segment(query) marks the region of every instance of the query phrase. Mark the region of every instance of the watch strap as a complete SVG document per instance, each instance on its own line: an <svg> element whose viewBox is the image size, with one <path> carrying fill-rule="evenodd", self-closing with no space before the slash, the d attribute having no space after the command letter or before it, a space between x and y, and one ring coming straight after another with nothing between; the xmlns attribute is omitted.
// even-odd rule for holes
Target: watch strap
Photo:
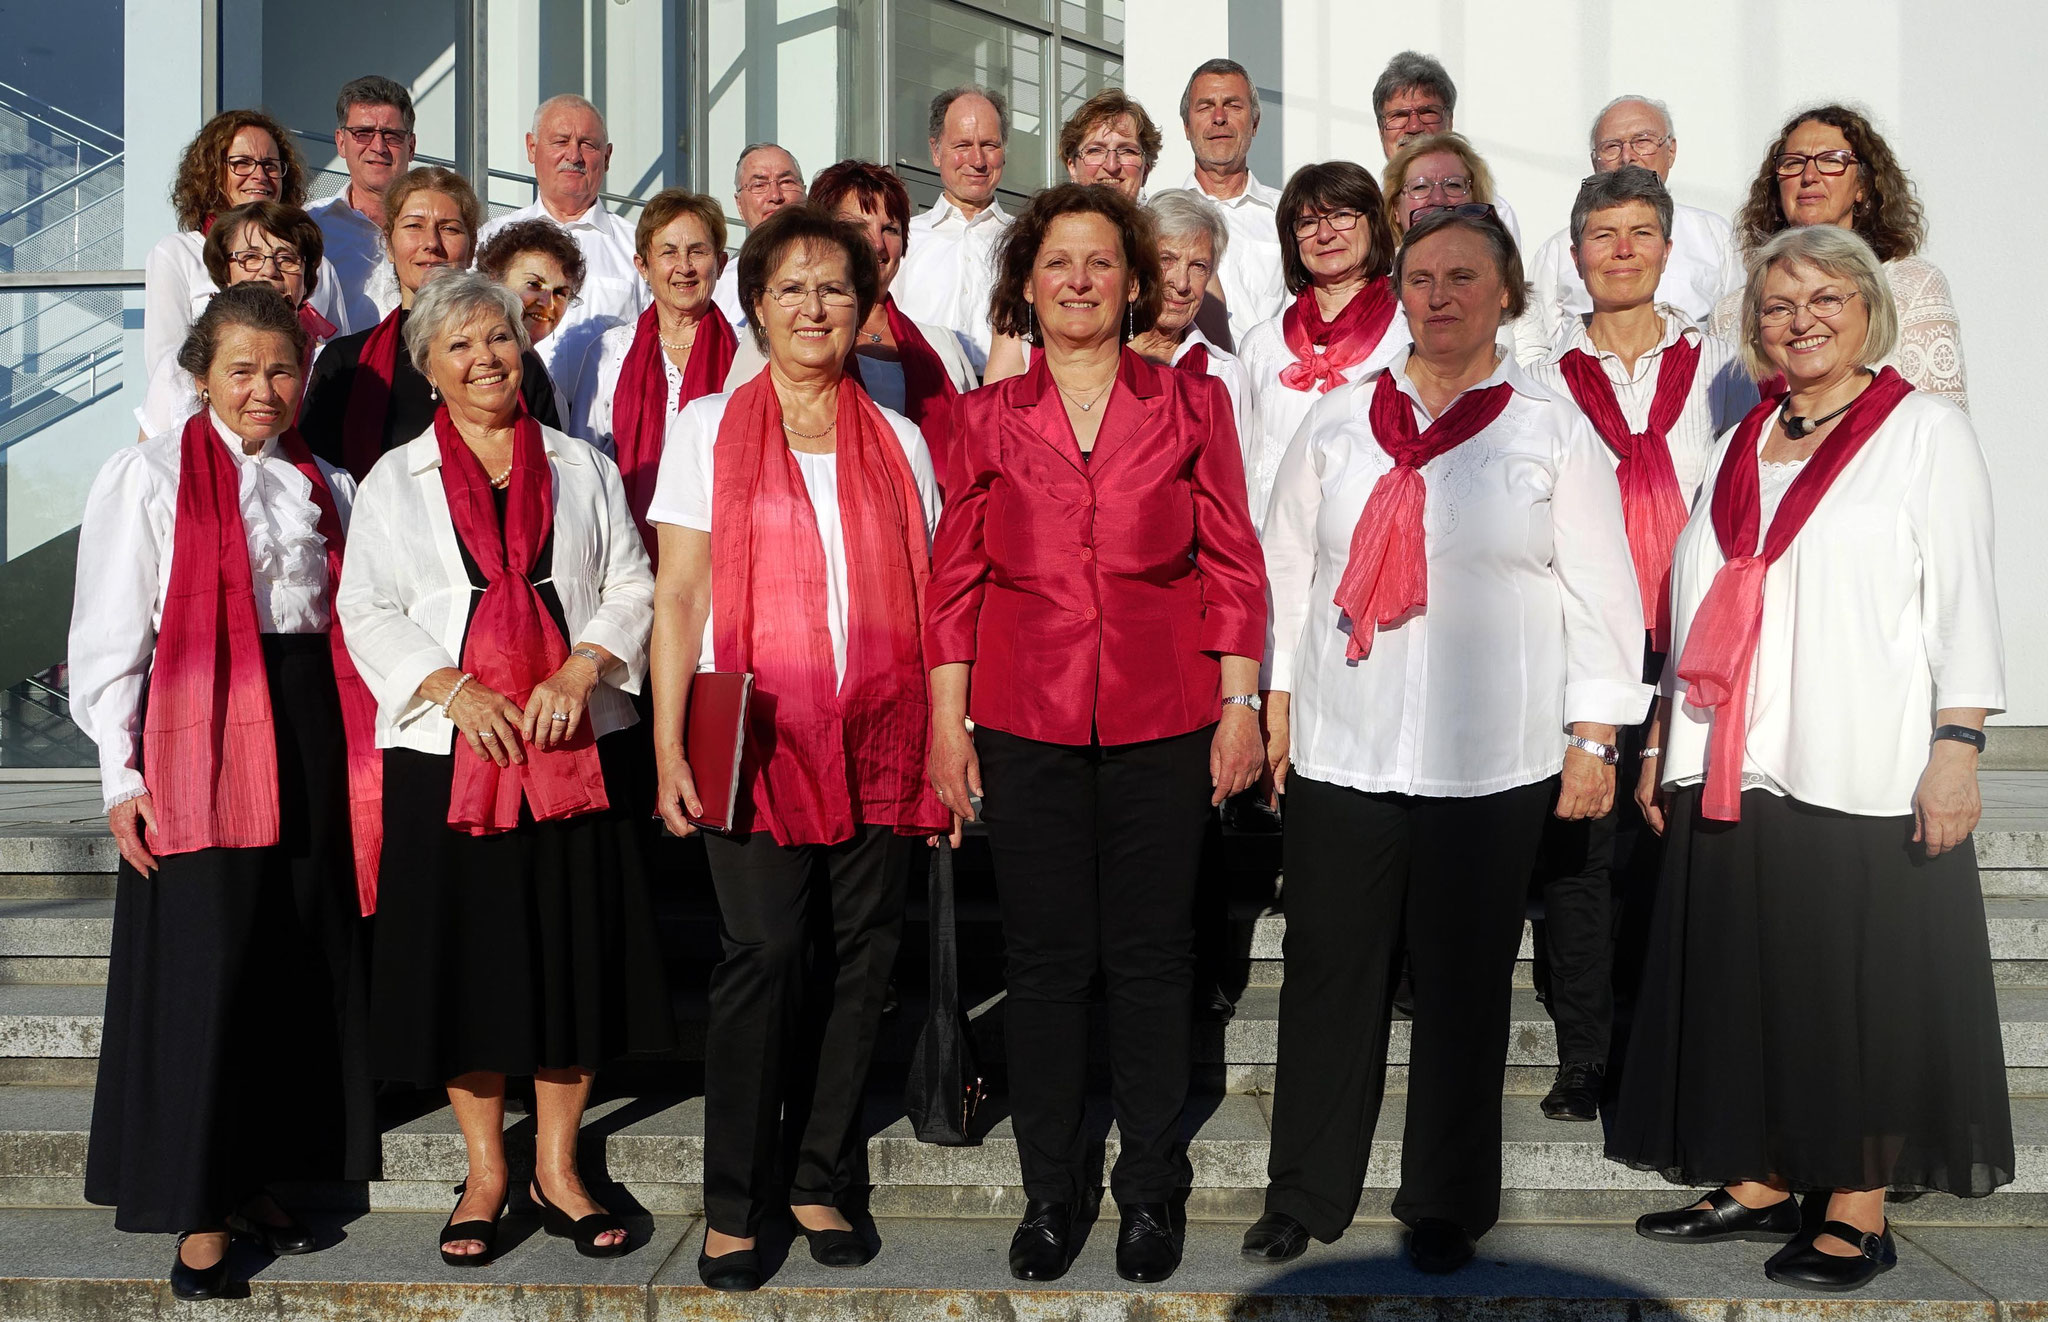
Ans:
<svg viewBox="0 0 2048 1322"><path fill-rule="evenodd" d="M1988 740L1984 731L1957 724L1945 724L1935 728L1930 742L1949 740L1968 744L1981 754L1986 750Z"/></svg>
<svg viewBox="0 0 2048 1322"><path fill-rule="evenodd" d="M1567 734L1566 739L1567 744L1599 757L1606 765L1613 766L1619 761L1619 751L1616 747L1573 734Z"/></svg>

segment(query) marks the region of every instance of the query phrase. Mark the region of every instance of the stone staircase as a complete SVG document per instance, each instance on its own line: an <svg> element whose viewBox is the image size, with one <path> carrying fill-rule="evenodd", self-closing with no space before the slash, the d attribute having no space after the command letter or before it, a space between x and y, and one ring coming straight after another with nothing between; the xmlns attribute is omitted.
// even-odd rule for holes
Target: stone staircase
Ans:
<svg viewBox="0 0 2048 1322"><path fill-rule="evenodd" d="M222 1316L431 1317L1181 1318L2048 1317L2048 1235L2048 1149L2048 813L1991 814L1978 837L2019 1152L2017 1183L1985 1200L1930 1196L1893 1203L1903 1264L1868 1293L1826 1306L1776 1290L1762 1276L1763 1245L1676 1251L1637 1240L1627 1224L1642 1211L1676 1204L1671 1186L1603 1159L1601 1126L1546 1121L1536 1105L1556 1065L1554 1032L1531 987L1528 935L1517 970L1504 1122L1505 1224L1482 1243L1482 1263L1448 1280L1424 1278L1407 1268L1387 1210L1398 1176L1408 1025L1394 1025L1390 1087L1357 1229L1283 1269L1258 1269L1236 1259L1236 1235L1261 1209L1285 920L1271 839L1226 837L1224 856L1239 1007L1234 1021L1197 1025L1195 1090L1187 1120L1194 1177L1187 1267L1163 1288L1139 1289L1116 1280L1108 1262L1113 1223L1098 1227L1069 1278L1048 1289L1019 1287L1002 1267L1008 1224L1022 1205L1014 1144L1000 1094L984 1114L980 1146L944 1149L916 1142L898 1104L902 1068L923 1013L922 903L913 903L901 973L905 1005L883 1031L866 1121L873 1213L885 1250L879 1262L856 1274L817 1269L798 1248L758 1297L712 1298L695 1285L702 1146L701 1059L705 973L716 946L715 916L698 849L668 845L658 903L683 1039L668 1058L624 1062L604 1073L584 1127L584 1169L614 1208L635 1213L637 1252L610 1263L585 1262L515 1213L506 1232L518 1246L480 1273L443 1269L431 1249L464 1168L463 1143L443 1097L387 1095L383 1181L284 1190L332 1234L330 1250L272 1264L242 1248L251 1299L208 1306ZM113 907L113 845L94 824L0 828L0 1318L150 1317L173 1304L162 1281L170 1239L120 1235L80 1197ZM972 841L961 857L962 975L985 1064L1001 1073L1000 944L984 854ZM513 1153L531 1149L531 1120L516 1103L508 1120ZM1117 1136L1100 1101L1092 1129L1111 1158ZM771 1234L771 1262L788 1252Z"/></svg>

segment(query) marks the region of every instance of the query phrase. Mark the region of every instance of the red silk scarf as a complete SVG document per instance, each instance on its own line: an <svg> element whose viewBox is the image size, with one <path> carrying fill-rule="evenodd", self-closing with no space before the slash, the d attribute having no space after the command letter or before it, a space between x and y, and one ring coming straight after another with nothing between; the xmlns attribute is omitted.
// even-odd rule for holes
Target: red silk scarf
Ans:
<svg viewBox="0 0 2048 1322"><path fill-rule="evenodd" d="M384 429L389 412L401 336L400 329L405 310L395 309L367 334L360 352L344 414L342 428L343 465L359 481L363 481L383 452Z"/></svg>
<svg viewBox="0 0 2048 1322"><path fill-rule="evenodd" d="M950 419L953 405L959 394L941 359L912 320L901 312L892 296L883 305L892 336L896 342L905 388L904 415L917 424L927 443L935 473L943 489L948 476L951 451ZM847 375L864 388L859 353L848 355Z"/></svg>
<svg viewBox="0 0 2048 1322"><path fill-rule="evenodd" d="M1299 392L1313 388L1323 394L1347 382L1345 372L1369 356L1381 341L1391 323L1397 304L1389 280L1384 277L1369 282L1331 321L1323 320L1312 287L1304 288L1282 314L1283 341L1296 359L1279 373L1280 384Z"/></svg>
<svg viewBox="0 0 2048 1322"><path fill-rule="evenodd" d="M1207 344L1197 343L1176 361L1172 365L1202 376L1208 373L1210 358Z"/></svg>
<svg viewBox="0 0 2048 1322"><path fill-rule="evenodd" d="M845 676L837 679L827 623L827 558L798 461L787 446L778 396L765 373L734 391L715 439L712 530L713 640L718 670L753 672L759 699L750 709L746 756L749 790L742 830L766 829L780 845L827 844L847 840L861 825L885 825L909 835L944 830L950 819L923 776L930 717L920 630L929 568L925 515L914 477L896 434L858 384L842 377L838 395L835 467L841 532L848 573Z"/></svg>
<svg viewBox="0 0 2048 1322"><path fill-rule="evenodd" d="M490 482L481 463L456 431L446 406L436 412L434 428L441 455L441 477L456 535L487 582L472 615L462 649L462 669L523 709L534 687L552 675L567 658L569 645L529 578L553 524L553 482L538 423L522 411L516 423L502 532ZM524 762L500 767L457 738L448 825L478 837L508 831L518 826L522 798L536 821L551 821L606 809L609 803L587 711L571 740L549 751L527 743Z"/></svg>
<svg viewBox="0 0 2048 1322"><path fill-rule="evenodd" d="M670 401L657 310L651 306L640 316L630 348L624 358L613 401L613 438L617 461L630 506L651 558L657 551L657 539L645 516L653 498L668 421L686 402L722 391L739 344L730 323L715 305L709 305L698 325L677 398Z"/></svg>
<svg viewBox="0 0 2048 1322"><path fill-rule="evenodd" d="M1724 559L1693 617L1676 674L1687 683L1686 704L1713 713L1702 813L1713 820L1738 821L1746 740L1748 688L1761 626L1767 571L1785 552L1841 472L1913 387L1887 366L1862 393L1807 460L1786 491L1759 548L1761 505L1758 438L1780 406L1779 399L1764 398L1738 427L1715 478L1710 508L1715 535Z"/></svg>
<svg viewBox="0 0 2048 1322"><path fill-rule="evenodd" d="M1700 355L1698 342L1682 336L1659 355L1656 383L1644 432L1629 429L1612 383L1597 358L1579 349L1566 353L1559 363L1567 388L1596 431L1621 460L1617 471L1627 535L1643 603L1645 627L1653 636L1652 649L1662 653L1669 648L1669 572L1673 546L1689 515L1670 453L1667 435L1681 414L1693 387Z"/></svg>
<svg viewBox="0 0 2048 1322"><path fill-rule="evenodd" d="M1389 627L1427 604L1427 561L1423 520L1427 486L1418 468L1484 430L1501 414L1513 394L1507 383L1464 393L1437 419L1418 434L1411 402L1399 389L1392 369L1382 373L1372 395L1369 418L1375 439L1394 461L1394 467L1376 481L1353 531L1347 561L1334 601L1353 620L1346 658L1355 661L1370 655L1376 629Z"/></svg>

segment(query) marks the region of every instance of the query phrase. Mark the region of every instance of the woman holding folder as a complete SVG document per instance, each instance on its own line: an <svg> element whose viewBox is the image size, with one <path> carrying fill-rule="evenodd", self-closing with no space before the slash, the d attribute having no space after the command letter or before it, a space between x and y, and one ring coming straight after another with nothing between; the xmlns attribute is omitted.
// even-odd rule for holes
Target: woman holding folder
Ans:
<svg viewBox="0 0 2048 1322"><path fill-rule="evenodd" d="M684 740L695 672L752 673L734 818L705 842L720 909L724 958L712 976L706 1054L705 1206L708 1222L699 1276L715 1290L755 1290L762 1281L755 1236L763 1216L786 1205L820 1264L857 1268L875 1255L837 1205L855 1184L860 1101L900 932L911 841L945 829L951 820L922 778L929 721L920 630L938 498L928 451L914 423L875 404L843 370L857 331L879 296L877 261L864 232L810 206L785 207L751 232L739 255L738 291L768 369L735 391L691 401L670 424L648 517L660 537L652 657L659 812L678 835L723 820L728 784L696 783ZM807 986L813 930L830 930L831 988Z"/></svg>

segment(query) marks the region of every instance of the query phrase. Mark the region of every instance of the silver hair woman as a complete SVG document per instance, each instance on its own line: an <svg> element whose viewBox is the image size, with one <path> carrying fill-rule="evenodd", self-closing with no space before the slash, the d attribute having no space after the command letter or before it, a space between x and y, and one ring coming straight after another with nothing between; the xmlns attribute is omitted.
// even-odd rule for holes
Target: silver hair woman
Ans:
<svg viewBox="0 0 2048 1322"><path fill-rule="evenodd" d="M1247 431L1244 410L1250 395L1248 375L1241 361L1209 340L1195 323L1229 245L1229 230L1219 208L1193 189L1169 189L1153 194L1146 205L1156 223L1163 295L1160 312L1152 327L1129 341L1132 350L1160 364L1181 366L1217 377L1226 387L1232 403L1233 423L1242 449Z"/></svg>

